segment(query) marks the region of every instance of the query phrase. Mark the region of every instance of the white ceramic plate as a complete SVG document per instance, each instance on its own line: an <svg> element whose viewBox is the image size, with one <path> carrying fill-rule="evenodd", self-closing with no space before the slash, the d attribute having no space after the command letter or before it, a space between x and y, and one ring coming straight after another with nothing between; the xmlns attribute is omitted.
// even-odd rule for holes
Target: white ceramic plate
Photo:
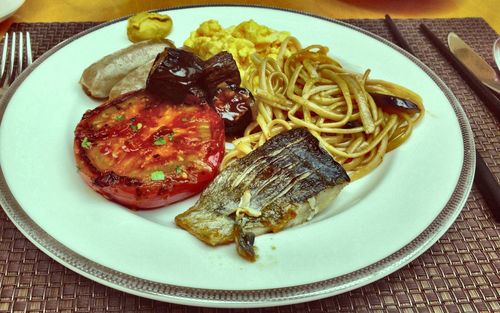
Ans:
<svg viewBox="0 0 500 313"><path fill-rule="evenodd" d="M26 0L1 0L0 11L0 22L4 21L6 19L16 12L22 5L25 1Z"/></svg>
<svg viewBox="0 0 500 313"><path fill-rule="evenodd" d="M275 29L291 31L304 45L320 43L331 47L331 55L362 69L372 68L371 77L389 80L409 87L423 96L427 112L408 142L387 156L382 165L374 173L348 186L326 211L307 224L276 234L259 236L256 241L259 257L257 263L249 263L237 256L233 245L211 248L175 226L172 218L195 202L195 198L164 208L148 212L136 213L106 200L88 188L77 174L72 152L73 130L84 112L97 104L83 93L78 82L83 69L101 57L128 45L125 20L115 21L88 31L57 46L35 62L34 66L16 82L1 104L0 152L1 172L1 204L16 226L40 248L59 262L81 274L111 287L153 299L191 305L229 307L271 306L313 300L344 292L370 283L402 267L430 247L451 225L464 204L471 187L475 161L473 141L469 124L458 102L441 80L424 65L397 47L366 31L335 21L303 14L267 8L230 6L174 8L166 12L174 19L174 30L170 37L178 45L207 18L216 18L226 27L250 18Z"/></svg>

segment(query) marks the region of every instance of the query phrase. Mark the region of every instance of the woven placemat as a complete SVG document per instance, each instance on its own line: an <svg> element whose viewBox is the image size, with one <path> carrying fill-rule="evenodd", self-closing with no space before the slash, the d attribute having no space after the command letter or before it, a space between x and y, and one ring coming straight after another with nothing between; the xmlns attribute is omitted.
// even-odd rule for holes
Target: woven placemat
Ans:
<svg viewBox="0 0 500 313"><path fill-rule="evenodd" d="M500 225L495 224L478 190L474 186L463 210L456 221L441 239L420 257L398 271L374 283L347 293L325 299L306 303L274 308L227 310L190 307L154 301L120 292L87 279L57 263L38 249L19 232L0 209L0 312L63 312L67 311L88 312L118 311L141 312L361 312L376 311L403 312L500 312ZM396 20L396 24L410 43L417 56L442 78L463 105L475 135L476 147L500 182L500 125L469 87L418 30L419 23L425 22L444 42L447 32L453 31L458 34L493 65L491 45L498 36L481 18L454 19ZM31 31L34 59L59 42L96 24L92 23L51 23L47 24L13 24L11 31ZM377 34L389 40L394 40L382 20L347 20L347 22Z"/></svg>

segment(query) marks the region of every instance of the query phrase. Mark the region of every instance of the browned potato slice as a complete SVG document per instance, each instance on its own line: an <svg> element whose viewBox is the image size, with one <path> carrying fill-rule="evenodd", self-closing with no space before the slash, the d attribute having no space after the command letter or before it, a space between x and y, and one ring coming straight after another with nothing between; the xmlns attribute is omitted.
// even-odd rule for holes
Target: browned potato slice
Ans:
<svg viewBox="0 0 500 313"><path fill-rule="evenodd" d="M127 75L131 71L153 59L167 47L174 47L173 43L168 40L149 40L136 43L106 56L100 60L86 68L81 76L80 83L87 94L92 97L102 99L107 98L112 87Z"/></svg>
<svg viewBox="0 0 500 313"><path fill-rule="evenodd" d="M126 76L113 86L109 93L109 98L111 99L128 92L135 91L144 88L147 80L148 74L153 64L154 58L148 62L138 67L127 74Z"/></svg>

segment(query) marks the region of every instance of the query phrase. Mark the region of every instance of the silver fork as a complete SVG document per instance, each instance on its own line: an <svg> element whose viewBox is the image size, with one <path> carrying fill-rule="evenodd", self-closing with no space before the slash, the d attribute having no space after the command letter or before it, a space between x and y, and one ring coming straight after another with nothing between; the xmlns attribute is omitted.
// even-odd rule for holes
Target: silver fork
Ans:
<svg viewBox="0 0 500 313"><path fill-rule="evenodd" d="M2 53L0 60L0 96L1 98L8 88L23 70L32 63L32 56L30 35L29 32L24 32L24 37L22 32L14 32L10 33L6 33L3 44Z"/></svg>

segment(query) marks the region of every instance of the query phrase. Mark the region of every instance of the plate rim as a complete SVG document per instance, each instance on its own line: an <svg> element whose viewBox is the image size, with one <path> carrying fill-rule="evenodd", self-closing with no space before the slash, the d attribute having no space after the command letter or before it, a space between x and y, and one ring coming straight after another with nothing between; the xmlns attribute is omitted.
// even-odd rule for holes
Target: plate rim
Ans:
<svg viewBox="0 0 500 313"><path fill-rule="evenodd" d="M14 197L7 185L0 162L0 204L12 222L33 244L62 265L90 279L112 288L136 295L156 300L186 305L236 308L274 306L311 301L346 292L363 286L382 278L399 269L419 256L429 248L448 230L460 213L467 199L471 189L475 170L475 148L472 130L467 117L459 101L437 74L415 57L391 42L373 33L343 21L298 10L270 6L246 4L203 4L197 5L175 6L151 10L155 12L208 7L245 7L274 10L303 15L327 21L351 29L375 39L402 54L416 65L429 76L444 94L451 105L457 119L464 146L462 166L458 180L452 193L445 206L426 229L410 242L394 253L372 264L347 274L316 282L300 285L287 287L263 289L235 290L211 289L187 287L157 282L136 277L96 263L75 252L51 236L31 219ZM105 27L127 19L131 14L92 27L65 40L56 45L42 55L26 70L18 78L0 101L0 126L7 105L17 89L32 71L58 50L81 37Z"/></svg>
<svg viewBox="0 0 500 313"><path fill-rule="evenodd" d="M15 0L18 2L14 2L14 4L13 8L8 11L0 12L0 22L2 22L6 20L13 15L16 11L20 9L20 7L24 4L25 0Z"/></svg>

